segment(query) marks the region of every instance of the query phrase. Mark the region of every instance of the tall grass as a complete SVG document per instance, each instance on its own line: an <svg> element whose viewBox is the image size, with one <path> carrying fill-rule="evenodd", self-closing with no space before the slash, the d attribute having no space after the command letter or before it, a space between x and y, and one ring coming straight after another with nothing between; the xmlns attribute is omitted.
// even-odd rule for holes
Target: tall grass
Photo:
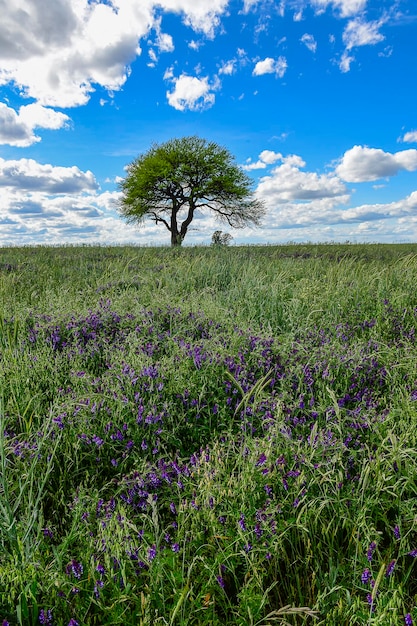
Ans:
<svg viewBox="0 0 417 626"><path fill-rule="evenodd" d="M67 626L113 624L228 625L397 625L415 622L417 537L416 514L417 426L416 295L417 246L347 245L167 249L123 247L6 248L0 251L0 623Z"/></svg>

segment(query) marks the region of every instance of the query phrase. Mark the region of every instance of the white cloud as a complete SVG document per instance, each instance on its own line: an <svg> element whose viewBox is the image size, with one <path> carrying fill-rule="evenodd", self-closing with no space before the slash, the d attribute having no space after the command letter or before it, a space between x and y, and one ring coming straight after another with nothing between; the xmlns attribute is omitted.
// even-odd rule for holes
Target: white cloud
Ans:
<svg viewBox="0 0 417 626"><path fill-rule="evenodd" d="M116 218L115 208L119 193L115 192L99 193L96 179L90 171L82 171L77 167L57 167L50 164L43 164L31 159L10 160L0 159L0 211L2 227L0 234L0 244L27 243L56 243L84 241L117 241L121 230L122 222Z"/></svg>
<svg viewBox="0 0 417 626"><path fill-rule="evenodd" d="M325 200L324 204L333 206L347 199L346 188L342 181L335 174L324 174L320 175L314 172L305 172L298 169L305 166L303 159L297 155L282 158L283 164L273 169L271 174L261 178L257 189L257 195L264 200L270 206L296 201L307 202L314 200Z"/></svg>
<svg viewBox="0 0 417 626"><path fill-rule="evenodd" d="M231 75L235 72L236 66L236 61L234 60L230 60L228 61L223 63L220 68L219 70L219 74L230 75Z"/></svg>
<svg viewBox="0 0 417 626"><path fill-rule="evenodd" d="M261 0L243 0L244 7L243 8L243 12L246 13L247 13L258 4L263 1Z"/></svg>
<svg viewBox="0 0 417 626"><path fill-rule="evenodd" d="M266 164L272 164L276 162L278 160L282 160L283 158L282 154L269 150L263 150L260 154L259 156L261 160L262 161Z"/></svg>
<svg viewBox="0 0 417 626"><path fill-rule="evenodd" d="M209 37L213 37L214 33L220 22L220 16L226 11L229 0L210 0L210 3L205 0L152 0L152 5L161 6L164 10L179 13L183 15L185 24L189 26L196 31L202 32Z"/></svg>
<svg viewBox="0 0 417 626"><path fill-rule="evenodd" d="M384 40L386 38L378 31L386 21L386 15L379 20L370 22L365 21L364 16L359 15L347 23L343 33L343 41L345 45L345 49L342 54L338 63L341 71L344 73L350 72L350 67L355 58L350 53L353 48L369 45L374 45Z"/></svg>
<svg viewBox="0 0 417 626"><path fill-rule="evenodd" d="M164 33L159 33L159 35L156 43L159 51L162 52L172 52L174 49L173 39L172 39L171 35Z"/></svg>
<svg viewBox="0 0 417 626"><path fill-rule="evenodd" d="M184 22L196 31L212 37L229 0L212 0L209 4L204 0L118 0L110 2L92 2L88 0L55 0L51 3L47 0L14 0L11 6L6 0L0 0L0 85L14 83L23 94L36 100L44 106L72 107L86 104L97 84L110 91L120 90L130 74L129 64L141 53L139 41L148 34L154 25L160 23L154 14L157 9L182 15ZM170 35L162 33L158 28L156 46L160 52L173 50L173 42Z"/></svg>
<svg viewBox="0 0 417 626"><path fill-rule="evenodd" d="M350 71L350 67L351 63L355 60L353 56L349 55L347 51L344 51L339 62L339 64L340 70L344 73L346 73Z"/></svg>
<svg viewBox="0 0 417 626"><path fill-rule="evenodd" d="M266 163L261 160L259 160L255 162L249 162L246 164L242 166L242 169L249 171L260 169L264 169L267 167Z"/></svg>
<svg viewBox="0 0 417 626"><path fill-rule="evenodd" d="M361 12L366 8L367 0L312 0L312 4L316 7L318 11L324 11L327 7L331 5L340 11L340 17L349 17L357 14Z"/></svg>
<svg viewBox="0 0 417 626"><path fill-rule="evenodd" d="M215 101L215 96L214 91L219 85L215 83L211 86L207 77L199 78L182 74L177 78L173 78L174 88L171 92L167 92L168 103L174 108L180 111L190 110L195 111L203 110L211 107Z"/></svg>
<svg viewBox="0 0 417 626"><path fill-rule="evenodd" d="M50 194L63 194L96 190L98 189L98 185L91 171L82 172L77 166L69 167L59 167L48 164L41 164L32 159L8 160L0 158L0 187L28 192L36 192L41 191Z"/></svg>
<svg viewBox="0 0 417 626"><path fill-rule="evenodd" d="M7 25L2 21L0 27L0 54L6 46L5 37L16 37L19 42L18 49L1 56L0 73L0 84L14 81L26 95L32 97L44 105L68 107L86 104L96 83L109 90L119 90L129 74L128 65L139 53L138 40L147 33L153 22L151 7L148 2L135 6L131 3L115 1L114 5L91 3L86 0L59 0L51 4L45 0L14 0L15 11L3 10L8 16ZM20 37L22 27L29 35ZM36 49L32 45L31 41L36 41Z"/></svg>
<svg viewBox="0 0 417 626"><path fill-rule="evenodd" d="M404 134L404 136L399 140L408 143L417 143L417 130L413 130L415 131L410 131Z"/></svg>
<svg viewBox="0 0 417 626"><path fill-rule="evenodd" d="M306 33L301 37L300 41L305 44L308 49L312 52L315 53L317 49L317 43L315 40L313 35Z"/></svg>
<svg viewBox="0 0 417 626"><path fill-rule="evenodd" d="M163 77L164 80L172 80L174 77L173 69L174 69L172 65L165 70Z"/></svg>
<svg viewBox="0 0 417 626"><path fill-rule="evenodd" d="M350 193L341 179L337 174L323 174L301 171L300 168L306 166L304 161L299 155L290 155L286 157L281 156L282 164L274 168L271 173L260 178L256 195L265 202L268 208L268 217L266 225L258 231L245 231L244 236L271 242L284 239L297 241L352 240L360 239L365 241L371 237L383 241L392 241L393 233L402 239L415 240L417 233L417 191L413 192L403 199L386 204L376 203L349 207ZM410 166L409 154L400 156L400 160Z"/></svg>
<svg viewBox="0 0 417 626"><path fill-rule="evenodd" d="M263 150L259 155L259 159L255 162L251 162L251 159L248 159L247 164L241 166L247 171L259 169L265 169L269 165L271 165L277 161L282 161L282 163L296 168L303 167L307 164L304 161L300 156L296 155L289 155L285 157L280 153L275 152L270 150Z"/></svg>
<svg viewBox="0 0 417 626"><path fill-rule="evenodd" d="M55 130L67 127L70 119L67 115L42 106L36 103L24 106L21 106L18 113L12 108L0 102L0 144L6 144L17 147L26 147L40 141L42 139L34 133L34 129L46 129Z"/></svg>
<svg viewBox="0 0 417 626"><path fill-rule="evenodd" d="M268 57L263 60L264 61L259 61L257 62L253 71L253 75L259 76L265 74L274 73L275 69L275 61L272 57Z"/></svg>
<svg viewBox="0 0 417 626"><path fill-rule="evenodd" d="M281 56L275 59L268 57L261 61L258 61L255 66L253 72L253 76L260 76L266 74L270 74L275 73L278 77L282 78L284 75L288 66L286 58Z"/></svg>
<svg viewBox="0 0 417 626"><path fill-rule="evenodd" d="M169 52L173 52L175 48L171 35L161 32L161 26L162 18L155 19L154 28L156 36L153 44L159 53ZM154 67L158 61L158 56L154 49L151 47L148 52L150 59L149 67Z"/></svg>
<svg viewBox="0 0 417 626"><path fill-rule="evenodd" d="M402 151L392 154L379 149L371 148L356 145L351 149L346 151L336 169L336 172L340 178L348 182L364 182L378 180L378 179L393 176L402 170L413 171L417 171L417 150L413 149Z"/></svg>
<svg viewBox="0 0 417 626"><path fill-rule="evenodd" d="M378 31L384 22L384 19L367 23L362 17L358 17L349 21L343 33L343 40L347 50L351 50L352 48L367 45L374 45L384 40L386 38Z"/></svg>
<svg viewBox="0 0 417 626"><path fill-rule="evenodd" d="M172 36L168 34L161 31L161 26L162 18L160 17L154 21L154 29L156 33L156 37L155 44L159 52L172 52L174 49L174 45Z"/></svg>

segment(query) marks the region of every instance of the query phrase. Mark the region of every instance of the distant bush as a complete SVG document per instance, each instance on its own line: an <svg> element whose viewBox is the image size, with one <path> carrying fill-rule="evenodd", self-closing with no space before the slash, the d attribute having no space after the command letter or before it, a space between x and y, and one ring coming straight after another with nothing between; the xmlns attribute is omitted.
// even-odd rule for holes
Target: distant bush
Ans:
<svg viewBox="0 0 417 626"><path fill-rule="evenodd" d="M229 233L223 233L222 231L218 230L213 233L212 238L211 245L214 246L229 246L233 238Z"/></svg>

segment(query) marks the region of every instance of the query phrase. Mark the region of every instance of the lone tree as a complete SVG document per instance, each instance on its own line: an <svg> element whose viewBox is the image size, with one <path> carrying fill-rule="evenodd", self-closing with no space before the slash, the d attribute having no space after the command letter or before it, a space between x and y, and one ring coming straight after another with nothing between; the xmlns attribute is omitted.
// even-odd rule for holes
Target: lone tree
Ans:
<svg viewBox="0 0 417 626"><path fill-rule="evenodd" d="M219 220L235 228L240 228L250 224L259 225L265 212L263 203L253 197L251 180L235 162L229 151L213 142L209 142L196 136L191 136L171 140L165 143L153 145L148 151L134 160L127 168L127 175L119 185L122 193L119 208L120 214L130 223L142 223L147 216L157 224L163 224L171 234L171 246L181 245L196 212L212 211Z"/></svg>

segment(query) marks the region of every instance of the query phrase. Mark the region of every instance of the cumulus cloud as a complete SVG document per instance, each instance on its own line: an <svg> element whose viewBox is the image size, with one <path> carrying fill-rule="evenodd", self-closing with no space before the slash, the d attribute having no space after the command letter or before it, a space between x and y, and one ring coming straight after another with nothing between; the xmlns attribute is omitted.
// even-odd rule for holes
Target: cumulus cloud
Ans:
<svg viewBox="0 0 417 626"><path fill-rule="evenodd" d="M251 162L251 159L248 159L247 163L241 167L248 171L259 169L265 169L269 165L273 164L278 160L286 160L281 153L277 153L273 151L269 150L263 150L259 155L259 159L255 162Z"/></svg>
<svg viewBox="0 0 417 626"><path fill-rule="evenodd" d="M48 164L41 164L32 159L8 160L0 158L0 187L22 191L38 192L39 191L51 194L64 194L97 190L98 186L97 182L91 171L82 172L77 166L69 167L59 167Z"/></svg>
<svg viewBox="0 0 417 626"><path fill-rule="evenodd" d="M92 172L82 172L76 167L57 167L41 164L33 160L23 159L16 161L7 161L0 158L0 211L2 227L0 234L0 244L6 245L18 242L23 244L78 242L82 241L110 243L130 240L125 224L119 219L115 209L120 192L100 192ZM131 241L135 241L135 233L132 233Z"/></svg>
<svg viewBox="0 0 417 626"><path fill-rule="evenodd" d="M411 149L402 151L392 154L379 149L356 145L345 153L336 169L336 172L340 178L348 182L363 182L372 181L387 177L393 176L402 170L413 171L417 171L417 150Z"/></svg>
<svg viewBox="0 0 417 626"><path fill-rule="evenodd" d="M242 168L243 169L247 171L250 171L260 169L264 169L267 167L266 163L261 160L257 160L259 161L253 162L250 161L243 165Z"/></svg>
<svg viewBox="0 0 417 626"><path fill-rule="evenodd" d="M56 0L52 3L47 0L14 0L12 7L4 0L0 0L0 85L14 83L27 95L45 106L62 107L72 107L86 104L97 84L110 91L120 90L130 74L129 64L141 53L139 42L156 24L157 34L156 46L160 52L173 50L173 42L170 35L158 31L158 19L155 15L156 9L181 14L184 22L196 31L212 37L229 0L212 0L209 4L202 0L143 0L136 2L129 0L114 0L107 2L84 0Z"/></svg>
<svg viewBox="0 0 417 626"><path fill-rule="evenodd" d="M355 229L350 231L351 235L366 235L372 232L384 232L384 223L389 224L385 228L385 232L391 240L394 227L399 225L403 221L410 226L410 220L417 222L417 192L413 192L405 198L395 202L384 204L366 204L350 208L342 207L347 198L341 197L340 201L323 199L313 200L308 203L289 203L271 208L269 228L274 229L310 228L315 225L319 225L322 235L319 239L323 240L323 235L329 226L335 226L334 234L342 237L346 226L354 225Z"/></svg>
<svg viewBox="0 0 417 626"><path fill-rule="evenodd" d="M0 75L0 85L14 81L26 95L34 98L41 104L48 106L70 107L85 104L94 88L94 83L110 90L120 89L129 74L128 65L139 53L138 40L147 33L153 22L152 8L148 2L135 6L130 2L116 2L112 4L91 3L86 0L60 0L52 5L46 0L15 0L13 11L3 10L8 16L7 25L2 21L0 27L0 53L7 44L8 35L19 40L18 50L12 49L5 57L1 54ZM28 35L19 39L22 27Z"/></svg>
<svg viewBox="0 0 417 626"><path fill-rule="evenodd" d="M257 190L258 196L270 206L296 201L307 202L314 200L326 200L327 206L344 201L348 198L346 188L343 182L335 174L318 174L314 172L306 172L299 169L305 166L303 159L297 155L291 155L287 157L281 157L283 163L272 170L271 174L261 178Z"/></svg>
<svg viewBox="0 0 417 626"><path fill-rule="evenodd" d="M417 130L413 130L415 131L410 131L404 134L404 136L399 140L408 143L417 143Z"/></svg>
<svg viewBox="0 0 417 626"><path fill-rule="evenodd" d="M70 119L67 115L42 106L36 103L20 107L19 112L17 112L12 108L0 102L0 144L6 144L17 147L26 147L40 141L42 139L34 133L34 129L45 129L56 130L62 128L67 127Z"/></svg>
<svg viewBox="0 0 417 626"><path fill-rule="evenodd" d="M189 76L185 74L181 74L178 78L172 78L174 85L173 91L167 91L168 103L174 108L180 111L190 110L193 111L200 111L211 107L215 101L215 97L214 90L218 87L217 83L210 85L208 77L199 78L194 76Z"/></svg>
<svg viewBox="0 0 417 626"><path fill-rule="evenodd" d="M283 157L281 153L277 153L273 151L269 150L263 150L260 154L259 156L261 160L262 161L267 164L272 164L276 162L278 160L282 159Z"/></svg>
<svg viewBox="0 0 417 626"><path fill-rule="evenodd" d="M286 57L281 56L276 59L268 57L261 61L258 61L255 66L253 72L253 76L260 76L266 74L275 74L282 79L288 67Z"/></svg>
<svg viewBox="0 0 417 626"><path fill-rule="evenodd" d="M306 33L301 37L300 41L305 44L308 49L312 52L315 53L317 49L317 43L315 40L313 35Z"/></svg>
<svg viewBox="0 0 417 626"><path fill-rule="evenodd" d="M184 19L185 24L197 31L203 32L207 37L213 37L214 33L220 22L220 16L226 11L229 0L211 0L208 2L205 0L160 0L157 2L153 0L151 4L160 6L165 10L182 14Z"/></svg>
<svg viewBox="0 0 417 626"><path fill-rule="evenodd" d="M372 236L381 240L391 241L394 232L403 238L413 240L417 234L417 191L413 192L403 199L389 203L362 204L358 206L349 206L351 195L344 182L337 173L322 174L302 170L306 165L303 159L297 155L284 156L278 153L269 154L267 150L263 157L271 161L276 158L281 164L274 167L269 174L259 179L256 195L265 202L268 208L268 224L255 233L247 231L246 236L264 241L282 240L284 230L287 240L308 240L312 241L357 239L364 240ZM398 156L401 162L411 166L410 154ZM406 225L410 226L413 219L413 231L407 230ZM258 164L267 164L259 158Z"/></svg>

